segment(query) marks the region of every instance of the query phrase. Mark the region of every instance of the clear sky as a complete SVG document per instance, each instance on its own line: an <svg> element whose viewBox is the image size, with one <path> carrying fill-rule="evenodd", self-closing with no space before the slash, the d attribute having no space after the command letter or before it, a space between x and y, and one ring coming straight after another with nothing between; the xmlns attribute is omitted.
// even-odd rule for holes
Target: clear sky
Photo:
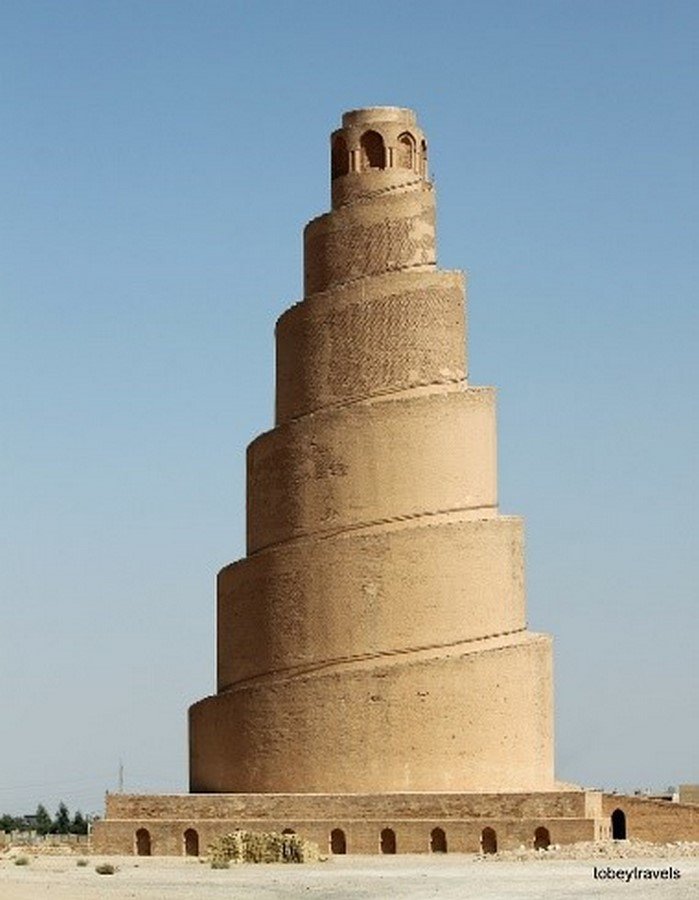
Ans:
<svg viewBox="0 0 699 900"><path fill-rule="evenodd" d="M558 776L566 780L610 788L659 787L699 780L698 486L697 145L699 4L669 0L536 0L475 2L152 0L4 0L0 4L0 283L1 323L0 811L31 812L40 801L98 812L123 759L127 791L186 791L186 706L214 690L214 577L218 568L244 554L244 446L272 422L274 320L301 293L301 230L306 220L328 209L328 136L345 109L382 104L414 107L428 136L439 205L439 256L442 267L469 269L471 382L499 386L500 509L527 518L529 625L555 635Z"/></svg>

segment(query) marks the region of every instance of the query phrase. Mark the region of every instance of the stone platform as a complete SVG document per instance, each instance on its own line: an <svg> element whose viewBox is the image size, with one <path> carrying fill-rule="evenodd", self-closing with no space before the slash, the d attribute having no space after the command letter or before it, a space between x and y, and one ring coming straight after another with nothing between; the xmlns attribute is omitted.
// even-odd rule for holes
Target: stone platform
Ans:
<svg viewBox="0 0 699 900"><path fill-rule="evenodd" d="M374 854L383 852L418 853L434 850L475 853L487 848L507 849L534 845L535 840L562 844L608 837L608 820L603 817L602 794L578 789L532 793L272 794L107 795L105 819L95 823L93 833L94 852L126 854L137 852L136 835L140 828L147 830L152 855L181 855L186 852L185 832L190 831L189 848L203 853L214 838L239 828L263 831L293 831L319 845L322 853L332 852L332 835L335 831L335 848L347 853Z"/></svg>
<svg viewBox="0 0 699 900"><path fill-rule="evenodd" d="M151 795L107 794L105 819L94 822L91 845L94 853L129 854L147 851L154 855L204 855L211 840L239 828L261 831L293 831L317 844L322 852L342 852L352 854L447 852L474 853L606 839L616 836L661 843L699 840L699 806L567 787L549 792L494 793L278 794L207 794ZM613 833L612 820L623 823L624 834Z"/></svg>

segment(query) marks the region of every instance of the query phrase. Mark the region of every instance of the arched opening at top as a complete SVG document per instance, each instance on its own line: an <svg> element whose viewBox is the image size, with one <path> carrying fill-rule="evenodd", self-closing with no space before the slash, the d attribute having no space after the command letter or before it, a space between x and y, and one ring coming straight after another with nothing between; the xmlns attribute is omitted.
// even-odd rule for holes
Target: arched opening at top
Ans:
<svg viewBox="0 0 699 900"><path fill-rule="evenodd" d="M611 813L611 824L612 838L615 840L625 840L627 835L626 820L625 812L618 808Z"/></svg>
<svg viewBox="0 0 699 900"><path fill-rule="evenodd" d="M396 854L396 836L394 831L390 828L386 828L381 831L380 840L380 849L382 854Z"/></svg>
<svg viewBox="0 0 699 900"><path fill-rule="evenodd" d="M199 836L197 830L190 828L184 831L184 851L186 856L199 856Z"/></svg>
<svg viewBox="0 0 699 900"><path fill-rule="evenodd" d="M486 827L482 830L481 837L481 849L483 854L493 854L497 853L497 838L495 830L490 827Z"/></svg>
<svg viewBox="0 0 699 900"><path fill-rule="evenodd" d="M441 827L436 827L431 831L430 840L430 851L434 853L447 853L447 841L445 832Z"/></svg>
<svg viewBox="0 0 699 900"><path fill-rule="evenodd" d="M396 167L408 169L412 170L415 165L415 141L412 135L407 132L403 132L398 138L398 143L396 153Z"/></svg>
<svg viewBox="0 0 699 900"><path fill-rule="evenodd" d="M541 825L535 830L534 841L534 849L547 849L551 843L549 830Z"/></svg>
<svg viewBox="0 0 699 900"><path fill-rule="evenodd" d="M362 172L371 169L384 169L386 165L386 154L384 141L381 135L375 131L371 130L364 133L360 138L361 158L361 166Z"/></svg>
<svg viewBox="0 0 699 900"><path fill-rule="evenodd" d="M331 151L331 177L333 180L338 177L348 174L350 165L349 162L349 151L345 140L341 135L337 135L332 142Z"/></svg>
<svg viewBox="0 0 699 900"><path fill-rule="evenodd" d="M140 856L150 856L152 851L152 846L151 837L149 832L146 828L141 828L136 831L135 838L135 844L136 854Z"/></svg>
<svg viewBox="0 0 699 900"><path fill-rule="evenodd" d="M331 831L330 838L330 850L332 854L339 855L346 854L347 850L346 837L344 832L342 829L336 828Z"/></svg>
<svg viewBox="0 0 699 900"><path fill-rule="evenodd" d="M420 173L423 177L427 177L428 164L427 147L426 141L423 139L421 142L420 167Z"/></svg>

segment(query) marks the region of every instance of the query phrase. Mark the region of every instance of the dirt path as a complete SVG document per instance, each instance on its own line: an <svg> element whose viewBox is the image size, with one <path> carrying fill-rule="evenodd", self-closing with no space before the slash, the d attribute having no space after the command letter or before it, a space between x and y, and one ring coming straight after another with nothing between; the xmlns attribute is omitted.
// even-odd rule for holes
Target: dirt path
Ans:
<svg viewBox="0 0 699 900"><path fill-rule="evenodd" d="M246 865L218 871L196 860L162 858L142 859L110 857L118 869L114 876L99 876L93 867L101 860L91 858L87 867L78 867L73 857L34 858L27 866L18 867L6 857L0 861L0 900L165 900L243 898L250 900L317 898L324 900L401 900L521 898L528 900L564 900L598 898L672 898L676 900L696 900L699 896L699 858L592 859L482 860L474 857L451 854L444 856L338 857L314 865ZM595 873L608 866L615 870L679 870L680 878L623 881L595 878Z"/></svg>

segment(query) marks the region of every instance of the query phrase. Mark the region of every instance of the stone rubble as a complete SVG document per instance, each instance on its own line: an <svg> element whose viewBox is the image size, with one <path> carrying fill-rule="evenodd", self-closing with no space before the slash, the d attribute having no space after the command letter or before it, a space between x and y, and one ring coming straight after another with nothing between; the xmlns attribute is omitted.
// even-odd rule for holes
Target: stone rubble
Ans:
<svg viewBox="0 0 699 900"><path fill-rule="evenodd" d="M484 861L508 861L517 860L525 862L537 860L574 860L597 859L602 860L647 858L660 859L669 859L699 857L699 842L676 842L664 844L658 844L639 840L630 839L626 840L616 840L581 842L564 846L552 845L547 849L538 850L524 847L514 850L501 851L495 854L481 855L478 858Z"/></svg>

